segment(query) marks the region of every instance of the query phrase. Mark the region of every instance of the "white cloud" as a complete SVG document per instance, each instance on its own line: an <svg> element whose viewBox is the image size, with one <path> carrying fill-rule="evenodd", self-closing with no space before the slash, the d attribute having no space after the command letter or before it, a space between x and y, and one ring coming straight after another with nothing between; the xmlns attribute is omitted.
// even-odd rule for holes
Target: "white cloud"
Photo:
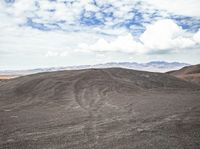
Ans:
<svg viewBox="0 0 200 149"><path fill-rule="evenodd" d="M162 10L165 10L171 13L178 14L176 15L193 16L198 16L199 18L200 14L200 1L198 0L161 0L163 1L159 0L141 0L148 3L152 5L154 8Z"/></svg>
<svg viewBox="0 0 200 149"><path fill-rule="evenodd" d="M95 43L91 45L84 44L80 44L79 46L82 51L91 51L108 52L116 52L133 53L144 53L145 51L143 45L136 41L130 33L126 33L128 34L121 35L113 39L108 40L101 38Z"/></svg>
<svg viewBox="0 0 200 149"><path fill-rule="evenodd" d="M169 49L180 48L178 49L190 47L195 45L195 42L190 38L192 37L187 37L188 34L179 26L174 22L171 20L167 19L165 20L160 20L152 24L147 26L146 31L142 34L140 38L146 48L151 49L156 49L163 50Z"/></svg>
<svg viewBox="0 0 200 149"><path fill-rule="evenodd" d="M69 52L67 51L60 51L62 52L54 51L49 51L44 55L47 57L65 57L69 55Z"/></svg>
<svg viewBox="0 0 200 149"><path fill-rule="evenodd" d="M52 56L66 56L70 55L69 51L75 52L79 51L84 52L111 52L132 53L136 53L140 54L147 53L152 51L167 50L171 50L176 49L180 50L184 48L193 48L199 43L199 39L200 31L195 34L189 34L174 22L171 20L160 20L154 23L147 26L145 32L138 38L130 34L128 30L122 29L105 29L104 32L115 36L104 36L97 33L101 30L98 28L94 28L90 31L86 29L81 32L70 32L66 33L62 31L53 31L45 32L34 29L30 27L20 27L16 26L13 22L12 18L6 18L6 16L1 15L2 21L0 24L1 33L0 40L0 49L5 50L12 52L37 53L41 55Z"/></svg>
<svg viewBox="0 0 200 149"><path fill-rule="evenodd" d="M49 51L44 55L47 57L51 57L58 56L58 52Z"/></svg>
<svg viewBox="0 0 200 149"><path fill-rule="evenodd" d="M161 20L154 22L154 23L147 26L145 31L139 38L139 39L133 37L130 33L126 32L122 33L124 34L119 35L113 39L107 39L101 38L97 40L94 44L90 45L83 43L78 45L82 52L83 51L93 51L116 52L133 53L137 53L141 54L150 52L154 52L162 50L166 50L170 51L177 50L179 51L183 49L197 47L197 42L199 42L200 32L200 30L198 33L194 34L189 33L184 30L173 21L169 19L164 19L166 20Z"/></svg>
<svg viewBox="0 0 200 149"><path fill-rule="evenodd" d="M38 1L40 8L35 5L36 0L30 0L28 3L27 0L17 0L12 4L7 4L3 1L0 1L0 57L6 59L3 54L8 53L13 55L21 53L25 55L40 55L48 57L70 57L73 52L77 54L82 53L91 54L114 53L118 53L130 55L140 54L143 55L153 52L158 52L164 50L179 51L190 49L200 49L200 30L195 33L190 33L179 26L172 20L163 18L170 18L171 15L182 15L200 17L200 0L194 0L189 1L181 0L169 0L160 2L160 0L153 0L149 1L145 0L125 0L121 1L117 0L100 0L95 2L104 7L103 9L92 4L92 0L78 0L71 4L67 5L63 3L63 0L58 0L55 2L51 2L47 0L42 0ZM62 29L60 30L52 30L47 32L29 27L27 25L27 18L33 18L33 22L43 24L47 26L50 24L55 24L59 21L63 21L63 24L59 24ZM102 25L86 25L88 24L80 21L84 11L87 17L95 16L96 18L104 21ZM122 24L128 20L136 19L140 25L145 27L144 33L130 34L137 32L135 22L131 22L132 26L129 28ZM150 16L154 13L159 16L155 19ZM115 17L104 16L105 12L107 14L111 14ZM137 2L142 2L140 6L136 5ZM144 20L140 20L140 14ZM55 10L51 12L47 10ZM132 12L134 8L136 12ZM193 22L189 25L191 26Z"/></svg>
<svg viewBox="0 0 200 149"><path fill-rule="evenodd" d="M193 38L196 43L199 44L200 44L200 28L197 33L195 33Z"/></svg>
<svg viewBox="0 0 200 149"><path fill-rule="evenodd" d="M116 25L130 19L137 18L137 15L132 11L135 9L139 9L139 11L143 13L144 20L149 21L154 20L147 14L156 12L163 18L167 16L171 13L180 15L193 16L200 16L200 0L192 0L188 1L182 0L169 0L160 2L160 0L153 0L149 1L145 0L125 0L121 1L117 0L108 0L96 1L99 6L103 6L106 7L102 9L92 4L93 0L79 0L75 1L71 4L65 5L63 0L59 0L55 2L51 2L47 0L35 1L37 0L30 0L27 4L27 0L17 0L11 5L7 5L4 1L0 2L0 13L7 13L11 16L13 16L13 19L18 20L18 24L22 24L26 22L26 18L29 17L38 16L38 18L33 20L39 23L50 23L61 20L66 22L65 25L69 24L73 24L74 26L78 26L80 22L80 17L84 10L86 15L90 14L91 12L95 14L98 19L104 20L105 25L109 27L110 26ZM110 17L106 17L102 15L102 11L104 13L113 13L114 19ZM135 6L139 2L144 2L140 5ZM39 8L35 5L36 1L39 5ZM47 10L55 10L55 12L50 12ZM165 11L159 11L161 10L167 10ZM112 7L109 6L112 5Z"/></svg>
<svg viewBox="0 0 200 149"><path fill-rule="evenodd" d="M187 38L180 36L176 38L171 41L171 49L180 49L178 50L182 49L189 48L194 48L196 44L195 41L192 40L192 36L191 38Z"/></svg>
<svg viewBox="0 0 200 149"><path fill-rule="evenodd" d="M149 25L146 27L146 31L142 34L140 38L141 40L147 48L154 49L154 48L163 49L169 48L170 45L169 44L171 40L175 35L181 31L181 29L175 23L170 20L160 20L162 21L158 21L153 24ZM158 41L159 38L159 43Z"/></svg>
<svg viewBox="0 0 200 149"><path fill-rule="evenodd" d="M89 38L87 32L69 32L67 33L63 31L52 31L46 32L35 29L33 29L30 27L20 27L13 25L11 21L9 19L5 19L5 23L0 23L0 53L2 49L3 50L10 51L8 52L13 54L17 53L32 54L36 53L40 55L44 55L49 51L55 52L59 52L59 54L57 55L65 56L67 55L66 51L74 51L72 50L77 48L76 47L77 43L82 43L80 42L88 43L88 44L97 38L97 36L96 35L91 33Z"/></svg>

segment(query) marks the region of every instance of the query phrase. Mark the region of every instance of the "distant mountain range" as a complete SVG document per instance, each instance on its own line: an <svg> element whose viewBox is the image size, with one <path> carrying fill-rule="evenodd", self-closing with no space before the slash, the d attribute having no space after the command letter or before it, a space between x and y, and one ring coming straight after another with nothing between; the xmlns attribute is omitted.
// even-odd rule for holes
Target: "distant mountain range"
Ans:
<svg viewBox="0 0 200 149"><path fill-rule="evenodd" d="M98 68L108 68L115 67L126 68L130 69L147 71L158 72L165 72L179 69L186 66L188 66L191 64L177 62L173 62L157 61L153 61L146 63L128 62L113 62L101 64L91 65L70 66L64 67L57 67L45 68L41 68L26 70L10 70L0 71L0 75L25 75L37 73L46 72L56 71L67 70L77 70L81 69Z"/></svg>

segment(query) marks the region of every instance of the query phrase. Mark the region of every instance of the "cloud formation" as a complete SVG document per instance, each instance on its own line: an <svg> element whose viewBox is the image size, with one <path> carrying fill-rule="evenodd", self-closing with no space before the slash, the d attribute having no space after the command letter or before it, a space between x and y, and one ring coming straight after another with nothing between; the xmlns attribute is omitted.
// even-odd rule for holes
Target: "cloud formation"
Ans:
<svg viewBox="0 0 200 149"><path fill-rule="evenodd" d="M0 51L0 62L5 63L15 55L20 55L22 58L30 54L34 59L39 56L50 57L71 57L73 54L79 57L86 54L87 58L94 54L98 55L104 53L112 53L111 60L118 58L120 53L126 59L130 54L135 55L167 54L174 53L184 53L193 50L199 51L200 47L200 0L194 0L189 1L181 0L168 0L160 2L160 0L125 0L121 1L117 0L103 0L99 1L95 0L31 0L28 2L25 0L4 0L0 2Z"/></svg>
<svg viewBox="0 0 200 149"><path fill-rule="evenodd" d="M169 19L164 19L166 20L160 20L146 26L146 30L142 33L138 40L133 37L129 32L124 35L117 36L116 38L111 41L108 41L104 39L99 39L96 43L91 45L81 44L79 47L86 50L93 51L117 51L131 53L145 53L154 52L162 50L168 50L169 52L175 50L179 50L187 48L197 48L199 45L199 30L197 33L191 34L184 30L173 21Z"/></svg>

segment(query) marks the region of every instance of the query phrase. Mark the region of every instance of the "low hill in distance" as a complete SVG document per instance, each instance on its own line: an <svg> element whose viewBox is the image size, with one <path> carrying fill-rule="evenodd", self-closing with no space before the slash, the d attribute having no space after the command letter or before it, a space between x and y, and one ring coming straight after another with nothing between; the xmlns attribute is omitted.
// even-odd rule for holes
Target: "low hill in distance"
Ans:
<svg viewBox="0 0 200 149"><path fill-rule="evenodd" d="M184 79L184 80L192 82L198 84L200 84L200 64L196 65L188 66L181 68L183 69L167 72L167 73L174 76L178 78Z"/></svg>
<svg viewBox="0 0 200 149"><path fill-rule="evenodd" d="M58 149L123 149L144 149L179 148L196 149L200 148L199 136L200 128L200 121L199 117L200 113L200 86L174 77L167 74L140 71L118 68L109 68L105 69L97 69L71 70L34 74L0 82L0 148L19 149L51 148Z"/></svg>
<svg viewBox="0 0 200 149"><path fill-rule="evenodd" d="M17 77L19 76L7 75L0 75L0 81L5 80L12 79L16 77Z"/></svg>
<svg viewBox="0 0 200 149"><path fill-rule="evenodd" d="M125 68L129 69L146 71L157 72L165 72L179 69L185 66L189 66L191 64L177 62L173 62L157 61L150 61L152 62L145 63L127 62L113 62L101 64L91 65L82 65L76 66L60 67L42 68L33 69L25 70L5 70L0 71L0 75L9 75L20 76L38 73L45 72L49 72L67 70L78 70L82 69L101 68L111 68L116 67Z"/></svg>

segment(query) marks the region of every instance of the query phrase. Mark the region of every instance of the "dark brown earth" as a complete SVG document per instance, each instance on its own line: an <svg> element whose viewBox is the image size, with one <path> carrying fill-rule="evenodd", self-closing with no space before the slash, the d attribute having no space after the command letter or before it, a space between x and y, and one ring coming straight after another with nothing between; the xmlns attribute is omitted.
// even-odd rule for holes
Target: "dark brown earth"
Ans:
<svg viewBox="0 0 200 149"><path fill-rule="evenodd" d="M176 77L190 82L195 83L200 85L200 64L196 65L188 66L181 68L183 69L167 72L167 73Z"/></svg>
<svg viewBox="0 0 200 149"><path fill-rule="evenodd" d="M5 149L200 149L200 86L176 78L167 74L144 72L118 68L110 68L108 69L97 69L55 72L36 74L17 78L0 82L0 148Z"/></svg>

